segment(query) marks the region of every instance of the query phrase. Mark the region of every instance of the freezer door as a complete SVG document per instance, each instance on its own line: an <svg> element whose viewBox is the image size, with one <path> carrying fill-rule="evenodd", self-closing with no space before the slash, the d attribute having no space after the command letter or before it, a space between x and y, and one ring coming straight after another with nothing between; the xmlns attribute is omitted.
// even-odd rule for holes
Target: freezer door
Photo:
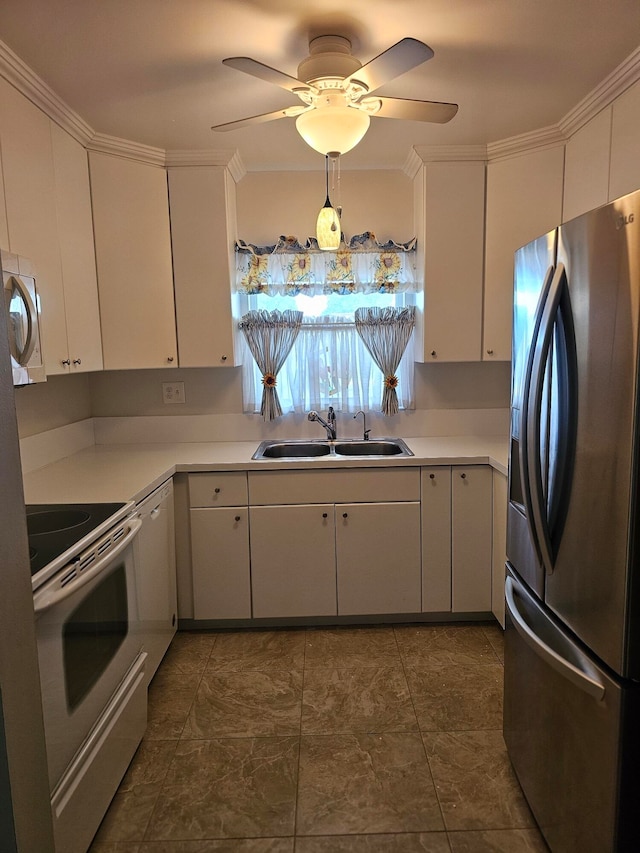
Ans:
<svg viewBox="0 0 640 853"><path fill-rule="evenodd" d="M577 367L577 418L571 489L561 538L558 544L552 573L546 577L545 599L548 606L599 658L621 676L640 679L640 656L634 634L640 615L638 604L638 583L634 583L636 494L638 458L636 433L640 288L640 193L635 193L567 223L560 228L558 264L565 266L573 318Z"/></svg>
<svg viewBox="0 0 640 853"><path fill-rule="evenodd" d="M553 853L615 853L640 850L640 824L635 817L638 792L635 768L638 756L638 689L635 685L625 688L598 666L511 573L507 578L506 601L504 735L511 761L536 820Z"/></svg>

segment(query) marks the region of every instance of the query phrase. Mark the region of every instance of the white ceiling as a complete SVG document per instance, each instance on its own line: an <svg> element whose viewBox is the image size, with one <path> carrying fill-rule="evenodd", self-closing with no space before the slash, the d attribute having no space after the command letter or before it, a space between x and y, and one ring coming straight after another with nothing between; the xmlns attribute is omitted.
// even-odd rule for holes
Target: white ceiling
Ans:
<svg viewBox="0 0 640 853"><path fill-rule="evenodd" d="M460 112L448 125L432 125L373 117L366 139L341 159L344 169L402 168L412 145L469 145L493 142L555 124L639 46L640 0L373 0L351 4L334 0L1 0L0 5L0 38L98 132L165 149L237 149L247 170L324 168L323 158L307 146L296 131L293 117L223 134L211 132L210 126L300 103L292 94L220 64L225 56L247 55L296 77L297 64L307 55L309 36L336 33L352 38L354 54L364 63L407 35L430 44L435 58L378 89L378 95L458 102Z"/></svg>

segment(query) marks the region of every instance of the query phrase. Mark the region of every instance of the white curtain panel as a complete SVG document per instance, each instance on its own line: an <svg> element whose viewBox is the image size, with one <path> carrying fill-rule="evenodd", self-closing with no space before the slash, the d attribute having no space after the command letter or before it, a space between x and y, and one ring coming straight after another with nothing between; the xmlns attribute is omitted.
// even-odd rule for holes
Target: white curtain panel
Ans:
<svg viewBox="0 0 640 853"><path fill-rule="evenodd" d="M379 410L384 391L384 377L357 333L354 324L335 321L332 325L330 316L316 319L305 318L291 351L278 374L278 396L283 413L303 413L312 409L325 410L330 404L336 411L349 412ZM243 360L243 385L244 411L252 413L259 411L262 394L261 374L251 357ZM398 404L401 409L414 409L413 380L414 364L412 354L405 349L405 354L395 372L398 379L396 391Z"/></svg>

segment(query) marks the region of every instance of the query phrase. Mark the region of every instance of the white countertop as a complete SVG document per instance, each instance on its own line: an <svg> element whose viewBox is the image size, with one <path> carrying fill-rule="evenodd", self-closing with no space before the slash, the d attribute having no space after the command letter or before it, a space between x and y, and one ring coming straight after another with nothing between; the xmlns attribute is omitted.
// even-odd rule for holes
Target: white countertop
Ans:
<svg viewBox="0 0 640 853"><path fill-rule="evenodd" d="M250 460L258 445L257 441L229 442L147 444L102 444L89 447L25 475L24 486L26 503L83 503L133 500L138 501L176 472L223 470L307 469L333 467L383 467L460 464L488 464L507 475L508 440L499 436L444 436L403 438L415 456L378 459L340 459L321 457L310 460Z"/></svg>

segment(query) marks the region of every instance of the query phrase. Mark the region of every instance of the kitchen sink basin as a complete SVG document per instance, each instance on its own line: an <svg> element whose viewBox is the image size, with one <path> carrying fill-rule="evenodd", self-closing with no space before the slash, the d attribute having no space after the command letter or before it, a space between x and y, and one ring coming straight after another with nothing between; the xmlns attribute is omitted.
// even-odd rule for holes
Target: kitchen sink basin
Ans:
<svg viewBox="0 0 640 853"><path fill-rule="evenodd" d="M395 439L363 440L345 440L341 441L319 440L263 441L259 446L253 456L253 460L270 459L305 459L329 456L333 458L356 457L414 456L403 440Z"/></svg>
<svg viewBox="0 0 640 853"><path fill-rule="evenodd" d="M300 458L325 456L330 454L331 448L328 442L298 442L294 441L288 442L271 442L267 441L262 443L259 448L260 456L256 455L252 458Z"/></svg>
<svg viewBox="0 0 640 853"><path fill-rule="evenodd" d="M384 440L377 440L338 442L334 443L334 451L336 455L353 456L382 456L411 455L405 451L409 450L404 443L397 440L386 439Z"/></svg>

